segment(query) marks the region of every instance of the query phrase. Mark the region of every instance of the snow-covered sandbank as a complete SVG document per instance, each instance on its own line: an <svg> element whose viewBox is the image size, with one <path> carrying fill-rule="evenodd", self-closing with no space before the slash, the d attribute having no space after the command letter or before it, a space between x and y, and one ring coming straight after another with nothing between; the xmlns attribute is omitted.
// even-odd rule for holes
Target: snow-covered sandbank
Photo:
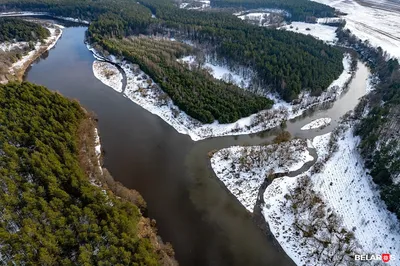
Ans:
<svg viewBox="0 0 400 266"><path fill-rule="evenodd" d="M326 126L330 124L331 120L331 118L320 118L315 120L305 125L300 129L302 130L307 130L321 128Z"/></svg>
<svg viewBox="0 0 400 266"><path fill-rule="evenodd" d="M291 25L286 25L279 28L279 29L284 30L290 31L312 36L328 43L334 43L337 41L336 32L337 27L336 27L320 24L300 22L295 21L290 24Z"/></svg>
<svg viewBox="0 0 400 266"><path fill-rule="evenodd" d="M118 92L122 92L123 90L123 82L122 84L123 77L122 73L119 70L115 65L102 61L94 61L93 64L93 72L96 78L98 79L106 85L112 88Z"/></svg>
<svg viewBox="0 0 400 266"><path fill-rule="evenodd" d="M214 171L217 176L248 211L253 212L256 202L259 190L265 179L270 175L277 173L281 173L298 170L307 162L312 161L313 157L309 153L306 140L295 139L289 142L285 142L280 144L274 144L266 146L258 146L242 147L236 146L223 149L215 153L211 159L211 164Z"/></svg>

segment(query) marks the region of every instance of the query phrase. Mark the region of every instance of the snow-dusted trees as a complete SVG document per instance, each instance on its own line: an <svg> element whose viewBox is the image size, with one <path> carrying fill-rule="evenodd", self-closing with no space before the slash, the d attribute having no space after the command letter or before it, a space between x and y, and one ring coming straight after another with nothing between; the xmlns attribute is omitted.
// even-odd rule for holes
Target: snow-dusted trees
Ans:
<svg viewBox="0 0 400 266"><path fill-rule="evenodd" d="M294 216L293 226L294 234L299 236L298 240L301 241L300 245L309 247L310 261L316 262L323 265L348 265L354 261L353 256L359 251L359 247L354 238L354 234L342 226L342 221L330 208L326 206L322 199L312 188L311 179L307 176L303 176L298 178L296 187L284 196L287 201Z"/></svg>

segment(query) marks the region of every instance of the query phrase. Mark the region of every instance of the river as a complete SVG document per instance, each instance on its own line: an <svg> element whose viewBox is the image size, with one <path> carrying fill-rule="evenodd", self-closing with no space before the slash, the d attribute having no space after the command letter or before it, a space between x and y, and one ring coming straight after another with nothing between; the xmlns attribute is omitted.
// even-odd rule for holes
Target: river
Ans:
<svg viewBox="0 0 400 266"><path fill-rule="evenodd" d="M257 134L216 138L194 142L186 135L180 134L158 117L153 115L105 85L94 77L92 69L93 57L84 44L85 27L72 27L63 29L63 35L55 47L33 64L26 74L25 80L43 85L68 97L76 99L87 109L96 113L102 146L105 152L104 165L116 179L128 187L138 190L147 202L149 217L156 219L159 232L164 241L171 242L175 250L177 259L181 265L216 265L220 266L225 265L295 265L292 261L274 241L263 234L250 215L216 177L212 171L207 153L212 150L237 145L259 144L271 140L275 131ZM288 123L287 129L295 136L309 138L332 130L340 116L357 105L357 99L365 93L365 82L369 72L365 65L359 64L359 69L350 85L349 92L336 102L332 108L315 112L311 115ZM318 117L332 117L332 125L322 130L300 131L301 126Z"/></svg>

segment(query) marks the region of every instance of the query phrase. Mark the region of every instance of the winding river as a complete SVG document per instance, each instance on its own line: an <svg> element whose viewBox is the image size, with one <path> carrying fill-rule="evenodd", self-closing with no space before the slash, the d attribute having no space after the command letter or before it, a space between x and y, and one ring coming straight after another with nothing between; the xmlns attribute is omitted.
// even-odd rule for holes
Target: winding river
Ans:
<svg viewBox="0 0 400 266"><path fill-rule="evenodd" d="M55 47L32 65L24 78L28 81L43 85L68 97L77 99L86 108L96 113L99 120L98 125L103 149L105 153L104 164L116 179L128 187L136 189L143 195L148 205L148 215L157 220L159 233L164 240L172 243L176 253L176 257L181 265L219 265L274 265L295 265L272 238L265 236L250 215L215 176L211 168L207 153L212 150L237 145L256 145L271 140L279 129L269 131L261 134L221 137L194 142L186 135L180 134L158 117L153 115L105 85L95 78L92 71L93 56L84 43L85 27L71 27L63 29L63 35ZM356 105L359 97L365 94L365 86L369 71L364 65L360 64L347 93L328 109L317 111L309 115L287 123L287 129L294 137L310 138L331 131L341 116ZM319 117L332 117L332 124L322 130L301 131L300 127Z"/></svg>

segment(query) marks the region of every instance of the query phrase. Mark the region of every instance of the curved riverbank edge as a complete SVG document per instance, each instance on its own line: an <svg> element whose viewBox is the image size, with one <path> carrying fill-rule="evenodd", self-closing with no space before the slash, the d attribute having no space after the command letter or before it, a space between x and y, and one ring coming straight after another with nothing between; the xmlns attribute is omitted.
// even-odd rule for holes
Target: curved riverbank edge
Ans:
<svg viewBox="0 0 400 266"><path fill-rule="evenodd" d="M153 80L136 65L112 55L106 56L87 43L87 48L92 52L94 57L98 60L116 64L122 68L127 79L127 85L123 91L119 88L119 84L107 84L103 82L107 79L102 74L103 70L100 68L93 68L95 76L105 84L153 114L158 116L180 133L189 135L193 141L222 136L252 134L268 130L279 126L283 122L301 115L307 110L318 105L328 102L333 102L345 91L346 87L354 76L355 69L352 69L352 59L349 54L345 54L343 60L344 70L340 77L331 84L327 90L318 97L314 97L307 93L303 93L299 101L295 104L289 104L284 102L276 97L274 99L275 103L272 109L262 111L245 118L240 119L234 123L228 124L221 124L217 121L211 124L203 124L197 120L192 118L178 108L169 97Z"/></svg>
<svg viewBox="0 0 400 266"><path fill-rule="evenodd" d="M31 65L34 61L38 59L40 56L54 47L59 39L62 35L62 26L55 24L51 24L51 27L46 27L50 32L50 36L42 43L38 42L35 46L34 50L31 51L16 62L10 67L10 74L17 80L21 82L26 71Z"/></svg>
<svg viewBox="0 0 400 266"><path fill-rule="evenodd" d="M138 207L142 215L138 224L138 237L148 239L158 255L160 256L159 260L160 264L165 265L174 266L179 264L174 257L174 251L170 243L164 243L159 235L157 235L156 221L146 217L146 203L138 191L124 187L120 182L114 180L113 178L106 168L103 168L102 163L103 159L99 132L96 126L96 119L94 114L90 113L83 109L86 114L86 118L83 119L78 130L79 143L79 161L82 169L88 177L92 185L99 187L105 194L112 193L121 200L130 202Z"/></svg>
<svg viewBox="0 0 400 266"><path fill-rule="evenodd" d="M270 178L280 173L285 173L296 172L303 168L304 165L317 159L309 152L311 147L307 140L295 139L290 141L263 146L235 146L223 149L216 152L212 155L211 162L213 171L229 190L249 212L252 212L256 204L258 191L266 178Z"/></svg>

